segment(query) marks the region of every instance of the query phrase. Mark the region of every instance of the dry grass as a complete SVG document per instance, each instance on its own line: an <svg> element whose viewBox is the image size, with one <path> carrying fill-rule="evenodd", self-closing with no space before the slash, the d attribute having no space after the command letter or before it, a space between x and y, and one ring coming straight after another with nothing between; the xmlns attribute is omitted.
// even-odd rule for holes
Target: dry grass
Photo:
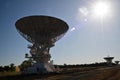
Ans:
<svg viewBox="0 0 120 80"><path fill-rule="evenodd" d="M20 73L18 72L0 72L0 77L3 76L11 76L16 75L20 75Z"/></svg>
<svg viewBox="0 0 120 80"><path fill-rule="evenodd" d="M53 76L46 78L46 80L120 80L120 67L110 67L112 68L107 67L109 68L98 69L92 70L81 72L72 73L68 74L61 75Z"/></svg>
<svg viewBox="0 0 120 80"><path fill-rule="evenodd" d="M59 74L43 76L39 75L24 76L23 77L21 76L14 78L14 80L120 80L120 67L113 67L99 68L92 68L88 67L90 68L77 68L79 69L74 68L70 69L71 68L67 69L65 69L64 68L63 73ZM13 80L13 77L10 77L9 80ZM6 80L9 78L5 79ZM0 80L2 80L1 78Z"/></svg>

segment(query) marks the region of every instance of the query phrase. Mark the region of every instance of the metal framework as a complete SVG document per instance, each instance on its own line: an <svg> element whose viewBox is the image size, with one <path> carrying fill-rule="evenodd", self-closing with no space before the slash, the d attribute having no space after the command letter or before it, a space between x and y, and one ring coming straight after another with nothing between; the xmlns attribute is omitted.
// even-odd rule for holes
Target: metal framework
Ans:
<svg viewBox="0 0 120 80"><path fill-rule="evenodd" d="M114 58L115 57L111 57L107 56L109 57L104 57L104 58L107 62L107 63L110 67L112 65L112 61Z"/></svg>
<svg viewBox="0 0 120 80"><path fill-rule="evenodd" d="M45 68L47 72L54 72L54 67L50 65L48 61L50 61L51 56L49 52L51 47L53 47L56 41L63 37L69 28L67 24L63 21L57 18L48 16L26 16L28 17L24 17L18 20L15 24L16 27L19 33L27 40L33 44L28 46L29 50L30 48L30 52L31 56L29 57L27 53L26 56L27 58L32 58L38 65L41 65L38 67L37 68L38 72L40 70L41 72L43 68ZM43 67L42 68L40 66L44 65L46 65L47 63L47 68ZM39 70L38 69L39 67Z"/></svg>

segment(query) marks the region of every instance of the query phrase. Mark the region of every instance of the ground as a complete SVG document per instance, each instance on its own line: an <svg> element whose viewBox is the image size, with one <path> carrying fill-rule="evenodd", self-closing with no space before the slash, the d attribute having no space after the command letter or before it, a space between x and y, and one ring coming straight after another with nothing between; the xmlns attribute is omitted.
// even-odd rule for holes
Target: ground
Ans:
<svg viewBox="0 0 120 80"><path fill-rule="evenodd" d="M56 74L52 74L44 75L40 76L42 75L26 75L25 77L25 75L9 76L5 76L0 78L0 80L120 80L120 66L115 66L113 67L94 67L80 68L64 69L62 73Z"/></svg>

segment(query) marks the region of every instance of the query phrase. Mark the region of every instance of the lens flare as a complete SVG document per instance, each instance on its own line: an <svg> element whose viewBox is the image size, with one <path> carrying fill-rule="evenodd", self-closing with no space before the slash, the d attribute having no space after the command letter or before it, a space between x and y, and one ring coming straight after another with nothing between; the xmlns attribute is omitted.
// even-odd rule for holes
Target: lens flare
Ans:
<svg viewBox="0 0 120 80"><path fill-rule="evenodd" d="M109 10L110 6L105 2L98 2L94 4L93 7L93 12L95 15L96 16L102 17L107 15L108 14L110 9Z"/></svg>

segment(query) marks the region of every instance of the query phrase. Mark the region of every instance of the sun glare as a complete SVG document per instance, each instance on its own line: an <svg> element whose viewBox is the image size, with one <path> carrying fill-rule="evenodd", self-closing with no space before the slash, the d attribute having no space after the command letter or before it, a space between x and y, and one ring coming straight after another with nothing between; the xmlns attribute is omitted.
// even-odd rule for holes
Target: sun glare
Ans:
<svg viewBox="0 0 120 80"><path fill-rule="evenodd" d="M93 12L96 16L100 17L107 16L105 15L109 14L109 5L107 3L103 2L98 2L94 4L93 8Z"/></svg>
<svg viewBox="0 0 120 80"><path fill-rule="evenodd" d="M97 0L93 2L92 2L87 6L83 6L79 8L78 9L78 13L77 17L78 21L79 19L86 22L90 21L90 19L97 19L102 21L112 17L113 10L112 6L111 1L105 0Z"/></svg>

